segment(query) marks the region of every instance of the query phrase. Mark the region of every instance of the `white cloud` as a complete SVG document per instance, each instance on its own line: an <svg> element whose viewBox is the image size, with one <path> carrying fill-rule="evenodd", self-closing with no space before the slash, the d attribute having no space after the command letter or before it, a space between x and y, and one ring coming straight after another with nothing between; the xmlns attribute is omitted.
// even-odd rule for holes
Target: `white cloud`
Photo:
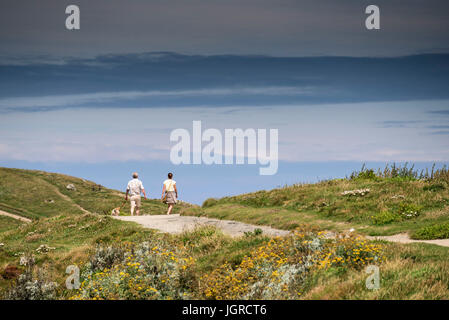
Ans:
<svg viewBox="0 0 449 320"><path fill-rule="evenodd" d="M192 132L192 120L202 120L202 131L208 128L224 129L228 128L279 129L279 159L286 161L319 161L342 160L367 161L449 161L449 142L444 135L433 135L427 125L440 120L438 115L424 112L422 105L427 105L430 111L449 107L449 100L437 101L423 101L301 106L266 106L246 108L237 106L218 108L199 107L135 109L71 109L43 112L3 114L0 118L0 160L94 162L140 160L169 160L170 147L174 144L169 142L170 130L184 128ZM381 120L400 121L418 121L415 126L383 128L378 125Z"/></svg>
<svg viewBox="0 0 449 320"><path fill-rule="evenodd" d="M225 88L214 88L190 90L172 90L162 91L158 90L142 91L130 91L102 92L82 94L60 95L8 98L0 99L0 109L7 109L19 107L22 108L59 107L85 105L91 103L104 103L119 100L129 100L143 98L159 97L176 96L180 97L197 96L218 96L241 95L304 95L311 94L313 90L311 87L282 87L270 86L268 87L247 87Z"/></svg>

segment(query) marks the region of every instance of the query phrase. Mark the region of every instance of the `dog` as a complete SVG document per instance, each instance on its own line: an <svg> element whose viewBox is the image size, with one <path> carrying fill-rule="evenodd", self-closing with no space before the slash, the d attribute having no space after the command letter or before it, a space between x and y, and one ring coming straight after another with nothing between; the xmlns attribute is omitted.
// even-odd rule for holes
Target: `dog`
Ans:
<svg viewBox="0 0 449 320"><path fill-rule="evenodd" d="M121 208L123 207L126 202L126 200L121 204L122 205L111 210L111 215L114 216L119 216Z"/></svg>
<svg viewBox="0 0 449 320"><path fill-rule="evenodd" d="M118 207L113 209L112 208L111 215L114 216L119 216L120 212L120 207Z"/></svg>

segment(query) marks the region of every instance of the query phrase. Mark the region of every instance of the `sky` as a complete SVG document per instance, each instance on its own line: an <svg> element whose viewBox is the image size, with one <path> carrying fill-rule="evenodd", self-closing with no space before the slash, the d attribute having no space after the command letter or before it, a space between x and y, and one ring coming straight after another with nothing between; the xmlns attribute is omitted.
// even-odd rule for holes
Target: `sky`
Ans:
<svg viewBox="0 0 449 320"><path fill-rule="evenodd" d="M449 27L448 1L376 1L381 13L381 29L368 31L364 26L365 8L372 2L349 0L286 1L249 0L179 1L41 1L3 0L0 5L0 166L39 169L70 174L92 180L112 188L124 189L132 171L139 171L151 197L158 197L167 171L173 171L183 200L199 204L207 198L271 188L298 182L311 182L348 175L365 163L377 168L393 162L415 163L418 168L430 167L434 161L440 166L449 163ZM279 169L274 176L259 176L259 165L174 165L170 160L170 133L177 128L192 132L193 121L201 121L203 129L277 129L279 133ZM81 30L65 30L65 7L70 4L78 4L81 12Z"/></svg>
<svg viewBox="0 0 449 320"><path fill-rule="evenodd" d="M100 54L166 51L188 54L236 54L240 55L257 54L279 56L315 56L319 55L358 56L380 56L403 55L436 52L447 52L449 40L449 22L447 15L449 4L446 0L369 0L211 0L132 0L124 2L120 0L44 0L30 2L25 0L2 0L0 6L0 33L3 55L28 54L63 56L95 56ZM372 4L379 6L381 13L381 29L374 32L364 29L365 8ZM81 14L81 29L77 31L65 31L65 8L70 4L78 4Z"/></svg>

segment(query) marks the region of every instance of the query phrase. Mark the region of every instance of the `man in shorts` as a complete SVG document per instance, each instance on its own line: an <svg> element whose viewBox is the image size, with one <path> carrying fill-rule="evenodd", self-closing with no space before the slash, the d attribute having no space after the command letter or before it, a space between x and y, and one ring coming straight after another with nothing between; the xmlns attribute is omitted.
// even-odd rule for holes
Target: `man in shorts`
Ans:
<svg viewBox="0 0 449 320"><path fill-rule="evenodd" d="M134 214L134 209L137 216L140 214L141 200L141 193L143 193L145 199L147 199L144 187L142 183L138 178L138 173L134 171L133 176L132 174L133 179L129 181L127 187L126 191L125 200L126 202L128 199L128 195L130 196L131 214L132 217Z"/></svg>

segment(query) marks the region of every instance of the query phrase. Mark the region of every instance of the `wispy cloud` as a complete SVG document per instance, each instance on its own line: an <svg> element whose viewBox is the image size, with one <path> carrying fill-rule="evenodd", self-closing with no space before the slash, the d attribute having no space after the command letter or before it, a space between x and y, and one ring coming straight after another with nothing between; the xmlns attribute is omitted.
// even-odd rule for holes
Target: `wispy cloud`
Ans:
<svg viewBox="0 0 449 320"><path fill-rule="evenodd" d="M105 103L118 100L129 100L145 98L160 97L193 97L210 96L255 95L277 96L294 95L307 95L312 94L314 88L308 87L278 87L272 86L270 87L225 88L213 88L189 90L172 90L162 91L158 90L142 91L129 91L107 92L102 92L82 94L59 95L28 97L6 98L0 100L0 109L23 108L42 108L55 107L78 106L93 103Z"/></svg>
<svg viewBox="0 0 449 320"><path fill-rule="evenodd" d="M432 111L429 111L430 114L445 115L449 115L449 110L436 110Z"/></svg>
<svg viewBox="0 0 449 320"><path fill-rule="evenodd" d="M389 120L385 121L381 121L380 124L382 128L399 128L412 127L416 127L416 125L421 123L424 121L418 120L405 120L407 121L401 120Z"/></svg>
<svg viewBox="0 0 449 320"><path fill-rule="evenodd" d="M333 160L376 161L433 161L449 159L448 129L428 129L426 125L444 125L440 122L432 122L420 108L424 104L434 110L449 105L449 101L430 101L312 105L280 105L269 108L264 107L240 108L233 106L220 108L202 107L172 107L167 117L167 108L109 108L105 109L87 108L80 112L76 109L56 110L45 112L3 114L0 118L0 160L24 160L74 162L129 161L134 160L144 161L157 159L168 161L172 144L169 139L171 129L183 128L192 133L192 120L202 120L202 129L215 128L222 131L228 128L279 129L279 159L288 162L305 161L329 161ZM414 127L384 129L376 125L384 119L417 119L421 116L426 123L418 129Z"/></svg>
<svg viewBox="0 0 449 320"><path fill-rule="evenodd" d="M432 129L449 129L449 125L429 125L431 126L427 126L427 128Z"/></svg>

